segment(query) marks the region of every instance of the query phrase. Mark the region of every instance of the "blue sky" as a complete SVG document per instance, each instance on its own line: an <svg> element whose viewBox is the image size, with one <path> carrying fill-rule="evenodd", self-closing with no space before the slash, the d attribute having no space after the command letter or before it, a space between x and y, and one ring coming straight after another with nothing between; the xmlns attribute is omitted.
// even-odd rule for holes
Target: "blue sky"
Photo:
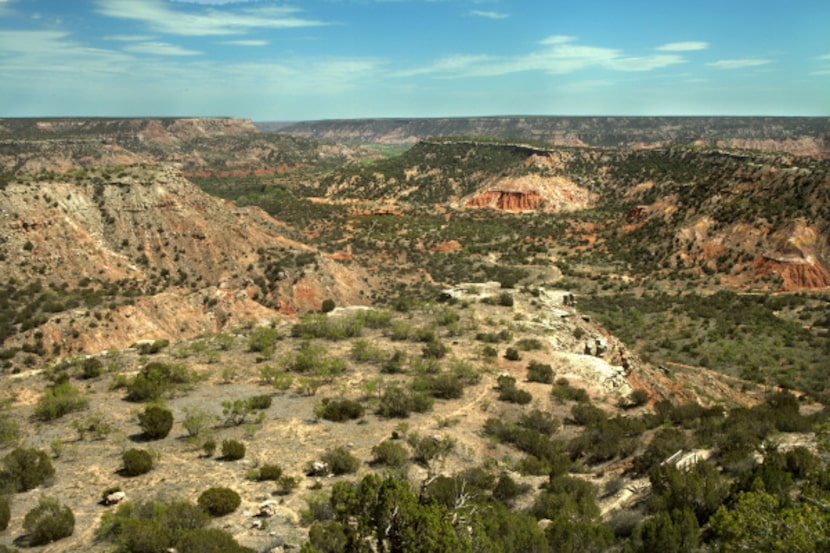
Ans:
<svg viewBox="0 0 830 553"><path fill-rule="evenodd" d="M367 117L428 117L494 115L830 115L830 3L826 0L533 0L298 0L288 3L270 0L0 0L0 117L41 116L239 116L261 121Z"/></svg>

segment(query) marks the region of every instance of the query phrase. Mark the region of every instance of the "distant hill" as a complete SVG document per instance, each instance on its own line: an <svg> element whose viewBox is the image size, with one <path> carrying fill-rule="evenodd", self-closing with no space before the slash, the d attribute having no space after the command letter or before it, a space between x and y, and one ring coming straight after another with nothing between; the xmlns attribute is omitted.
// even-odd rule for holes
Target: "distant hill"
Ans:
<svg viewBox="0 0 830 553"><path fill-rule="evenodd" d="M333 142L363 143L413 144L422 138L448 136L497 136L535 140L555 145L585 146L624 149L648 148L684 144L693 144L724 148L736 148L786 152L798 155L824 158L830 155L830 118L776 117L570 117L504 116L506 117L361 119L312 121L276 126L266 123L255 123L260 130Z"/></svg>
<svg viewBox="0 0 830 553"><path fill-rule="evenodd" d="M563 147L540 148L511 143L446 139L420 142L400 156L365 165L351 165L330 173L320 183L320 192L331 198L371 201L391 201L414 206L444 206L463 210L489 208L510 212L571 213L576 235L591 238L594 253L604 252L643 276L682 271L698 274L722 273L738 284L774 277L782 289L826 288L830 283L827 231L830 226L830 208L826 193L830 184L829 161L783 154L690 147L658 148L634 151ZM593 209L582 229L577 211Z"/></svg>
<svg viewBox="0 0 830 553"><path fill-rule="evenodd" d="M142 163L178 163L187 174L214 174L237 175L282 173L290 168L325 163L340 163L349 158L348 148L320 145L317 141L281 134L263 134L247 119L219 118L20 118L16 119L0 119L0 173L15 174L42 171L61 171L81 167L93 167Z"/></svg>

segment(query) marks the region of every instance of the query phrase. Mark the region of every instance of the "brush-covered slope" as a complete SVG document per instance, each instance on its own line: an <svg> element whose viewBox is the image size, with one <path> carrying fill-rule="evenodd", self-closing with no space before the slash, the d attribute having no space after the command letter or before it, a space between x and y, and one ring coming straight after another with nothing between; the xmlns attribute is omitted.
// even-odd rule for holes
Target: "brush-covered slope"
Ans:
<svg viewBox="0 0 830 553"><path fill-rule="evenodd" d="M400 156L364 166L353 166L334 172L321 180L320 192L334 199L392 200L415 206L442 206L455 209L491 208L503 211L570 212L568 238L586 242L588 247L570 248L572 252L608 258L641 275L675 273L720 274L737 284L763 280L773 287L791 289L826 287L830 282L828 255L830 162L791 155L699 148L675 148L638 151L616 151L582 148L550 148L493 140L446 139L419 143Z"/></svg>
<svg viewBox="0 0 830 553"><path fill-rule="evenodd" d="M5 288L3 338L11 345L39 343L38 349L49 351L98 351L149 338L180 339L218 330L244 319L268 319L283 313L290 315L318 308L327 297L339 303L360 303L365 281L356 267L347 267L285 236L285 228L258 208L238 208L229 202L206 195L170 166L137 165L22 176L7 182L0 192L0 225L3 229L0 263Z"/></svg>

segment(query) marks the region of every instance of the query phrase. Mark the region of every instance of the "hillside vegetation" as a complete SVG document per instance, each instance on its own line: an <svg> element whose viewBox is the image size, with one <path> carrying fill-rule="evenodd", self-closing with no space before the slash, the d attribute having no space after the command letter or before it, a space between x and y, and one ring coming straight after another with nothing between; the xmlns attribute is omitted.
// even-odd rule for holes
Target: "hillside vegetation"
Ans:
<svg viewBox="0 0 830 553"><path fill-rule="evenodd" d="M783 140L804 145L822 121L710 120L655 130L652 120L561 120L557 132L599 133L593 148L572 142L554 147L545 135L484 136L475 120L450 136L421 140L404 150L390 144L337 146L301 138L259 134L248 121L155 119L151 120L0 120L1 201L0 292L0 549L109 552L218 551L604 552L823 551L829 548L830 462L827 373L830 366L828 162L817 156L734 148L736 139ZM714 142L720 127L723 143L677 144L704 130ZM508 119L495 123L524 128L535 120ZM401 122L389 121L387 133L399 133ZM642 150L646 138L666 143Z"/></svg>

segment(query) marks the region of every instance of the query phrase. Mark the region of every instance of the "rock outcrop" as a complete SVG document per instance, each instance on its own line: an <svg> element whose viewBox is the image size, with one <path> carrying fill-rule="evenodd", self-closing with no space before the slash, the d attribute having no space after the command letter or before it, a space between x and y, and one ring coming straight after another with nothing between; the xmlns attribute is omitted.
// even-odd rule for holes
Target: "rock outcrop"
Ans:
<svg viewBox="0 0 830 553"><path fill-rule="evenodd" d="M317 310L327 297L339 304L365 303L363 294L370 280L354 263L340 263L310 247L284 236L285 227L258 208L240 208L229 202L207 195L181 175L173 166L140 166L82 171L47 177L25 177L9 182L0 192L0 225L4 237L0 247L0 274L21 283L40 281L59 298L82 288L75 296L92 297L96 289L107 289L116 301L106 309L95 307L64 311L56 305L43 323L18 335L16 342L32 341L35 332L42 337L43 347L75 352L92 352L111 348L124 347L140 339L166 338L172 341L218 331L246 320L260 321Z"/></svg>

